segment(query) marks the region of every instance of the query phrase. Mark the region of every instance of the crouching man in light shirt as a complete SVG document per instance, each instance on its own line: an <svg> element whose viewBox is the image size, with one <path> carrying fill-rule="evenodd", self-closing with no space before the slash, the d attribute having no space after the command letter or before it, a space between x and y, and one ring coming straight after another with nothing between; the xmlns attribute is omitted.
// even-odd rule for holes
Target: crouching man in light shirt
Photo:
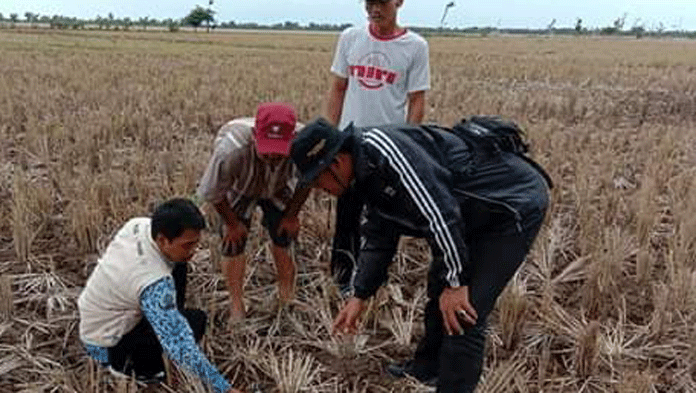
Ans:
<svg viewBox="0 0 696 393"><path fill-rule="evenodd" d="M147 383L162 381L164 376L163 352L177 365L198 376L217 392L240 392L232 387L206 357L197 344L204 334L207 316L203 311L183 309L186 278L186 262L192 258L200 239L200 231L205 228L205 221L199 210L191 201L184 199L172 199L159 206L150 217L133 218L119 230L98 262L78 300L80 337L89 355L102 365L117 373L132 374L139 380Z"/></svg>

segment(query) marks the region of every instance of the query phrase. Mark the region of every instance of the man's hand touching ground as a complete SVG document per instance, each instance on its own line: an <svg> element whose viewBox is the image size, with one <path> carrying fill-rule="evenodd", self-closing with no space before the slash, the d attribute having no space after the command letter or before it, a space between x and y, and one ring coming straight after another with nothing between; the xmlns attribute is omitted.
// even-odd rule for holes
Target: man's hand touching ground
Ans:
<svg viewBox="0 0 696 393"><path fill-rule="evenodd" d="M366 307L365 301L355 297L351 297L339 313L333 322L332 331L333 334L357 334L357 323Z"/></svg>

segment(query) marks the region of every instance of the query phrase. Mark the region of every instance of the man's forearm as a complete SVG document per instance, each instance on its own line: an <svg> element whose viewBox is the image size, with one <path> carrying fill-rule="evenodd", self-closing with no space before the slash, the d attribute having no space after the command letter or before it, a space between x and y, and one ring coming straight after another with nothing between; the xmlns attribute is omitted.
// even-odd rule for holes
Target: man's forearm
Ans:
<svg viewBox="0 0 696 393"><path fill-rule="evenodd" d="M332 89L329 93L327 99L326 117L329 122L337 127L342 113L343 101L344 97L342 94L336 93Z"/></svg>
<svg viewBox="0 0 696 393"><path fill-rule="evenodd" d="M297 215L301 209L309 195L311 191L311 187L297 187L291 199L286 206L284 212L283 217L293 217Z"/></svg>
<svg viewBox="0 0 696 393"><path fill-rule="evenodd" d="M236 214L232 209L226 199L221 201L216 203L215 202L214 206L216 210L224 220L227 225L231 227L237 224L239 220Z"/></svg>
<svg viewBox="0 0 696 393"><path fill-rule="evenodd" d="M327 103L325 111L325 115L326 119L337 127L341 117L343 105L348 84L348 80L334 75L331 84L331 86L327 94Z"/></svg>
<svg viewBox="0 0 696 393"><path fill-rule="evenodd" d="M230 390L231 386L206 357L195 342L193 333L188 322L177 309L174 300L175 290L173 281L169 276L155 282L143 290L140 301L142 313L148 321L156 334L164 352L178 365L196 374L204 381L212 386L216 393L223 393Z"/></svg>
<svg viewBox="0 0 696 393"><path fill-rule="evenodd" d="M419 124L423 121L425 109L425 91L418 91L409 94L408 110L407 121L410 124Z"/></svg>

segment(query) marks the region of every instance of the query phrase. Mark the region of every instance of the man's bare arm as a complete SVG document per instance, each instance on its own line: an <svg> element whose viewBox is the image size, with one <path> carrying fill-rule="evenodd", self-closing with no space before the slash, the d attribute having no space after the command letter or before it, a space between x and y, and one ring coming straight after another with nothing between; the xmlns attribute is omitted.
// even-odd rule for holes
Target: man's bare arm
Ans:
<svg viewBox="0 0 696 393"><path fill-rule="evenodd" d="M408 94L408 115L407 122L411 124L419 124L423 121L425 110L425 90L418 91L412 92Z"/></svg>
<svg viewBox="0 0 696 393"><path fill-rule="evenodd" d="M327 96L327 102L325 112L326 119L334 125L338 125L342 112L346 91L348 87L348 79L335 75L333 75L331 79L330 86Z"/></svg>
<svg viewBox="0 0 696 393"><path fill-rule="evenodd" d="M302 188L298 187L295 191L290 201L285 208L283 216L286 217L290 217L297 216L308 196L311 191L311 187L304 187Z"/></svg>
<svg viewBox="0 0 696 393"><path fill-rule="evenodd" d="M294 239L296 238L299 232L299 223L298 214L311 191L311 187L307 187L303 188L297 188L290 201L286 206L282 218L278 224L278 227L275 229L280 236L288 236Z"/></svg>
<svg viewBox="0 0 696 393"><path fill-rule="evenodd" d="M214 204L216 210L224 220L229 227L233 227L237 224L239 220L236 214L232 209L227 201L223 199L223 200Z"/></svg>

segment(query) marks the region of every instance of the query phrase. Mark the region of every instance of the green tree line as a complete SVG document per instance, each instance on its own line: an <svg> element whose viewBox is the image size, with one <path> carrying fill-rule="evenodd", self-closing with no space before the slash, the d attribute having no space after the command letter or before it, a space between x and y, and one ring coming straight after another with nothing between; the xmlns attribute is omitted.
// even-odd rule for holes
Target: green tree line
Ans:
<svg viewBox="0 0 696 393"><path fill-rule="evenodd" d="M212 9L213 1L209 0L208 7L196 6L186 15L178 19L158 19L147 16L138 18L116 17L112 12L104 16L98 15L94 18L83 19L59 15L42 15L38 13L26 12L20 17L19 13L0 14L0 27L12 28L21 23L35 28L40 26L61 29L85 29L128 30L133 29L146 30L151 27L165 28L175 32L184 26L190 26L196 29L204 25L207 31L218 28L229 29L294 30L340 31L350 26L350 23L336 24L310 22L304 25L293 21L287 21L270 24L262 24L253 22L219 21L215 19L216 12ZM555 20L544 29L480 27L425 27L411 26L412 29L422 34L454 35L465 34L487 35L491 34L556 35L608 35L644 37L671 37L696 38L696 31L678 30L669 30L661 23L649 27L637 20L630 28L626 26L626 13L604 27L588 28L584 26L582 18L577 18L574 27L555 27Z"/></svg>

